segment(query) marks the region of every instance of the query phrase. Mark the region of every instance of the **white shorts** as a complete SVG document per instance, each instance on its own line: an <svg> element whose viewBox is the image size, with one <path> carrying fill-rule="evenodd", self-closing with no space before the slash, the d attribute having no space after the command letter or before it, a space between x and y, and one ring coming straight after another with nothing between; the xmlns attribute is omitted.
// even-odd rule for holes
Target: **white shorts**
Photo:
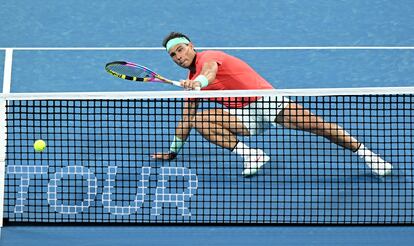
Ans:
<svg viewBox="0 0 414 246"><path fill-rule="evenodd" d="M243 123L245 127L250 131L250 135L258 135L262 134L273 125L277 125L275 121L277 116L281 113L284 108L287 107L290 101L288 98L280 96L266 96L254 102L243 108L223 109L227 112L237 117L239 121Z"/></svg>

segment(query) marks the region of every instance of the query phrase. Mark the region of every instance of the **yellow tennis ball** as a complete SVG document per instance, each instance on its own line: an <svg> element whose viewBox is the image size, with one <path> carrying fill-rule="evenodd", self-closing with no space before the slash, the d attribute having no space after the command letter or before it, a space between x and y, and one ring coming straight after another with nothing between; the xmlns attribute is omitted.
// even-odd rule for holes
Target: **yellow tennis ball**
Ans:
<svg viewBox="0 0 414 246"><path fill-rule="evenodd" d="M35 141L33 146L34 146L35 151L40 152L44 151L46 147L46 142L40 139Z"/></svg>

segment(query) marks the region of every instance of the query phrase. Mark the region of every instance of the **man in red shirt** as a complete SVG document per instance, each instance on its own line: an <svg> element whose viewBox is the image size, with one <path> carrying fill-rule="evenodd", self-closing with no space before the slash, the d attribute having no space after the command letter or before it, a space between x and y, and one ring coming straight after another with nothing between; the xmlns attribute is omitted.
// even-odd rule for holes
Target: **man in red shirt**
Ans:
<svg viewBox="0 0 414 246"><path fill-rule="evenodd" d="M183 116L177 126L175 136L168 153L156 153L151 156L156 159L170 160L175 158L186 140L191 129L195 128L203 137L212 143L230 150L244 158L244 169L242 175L247 176L254 175L270 158L260 149L251 148L239 140L237 136L248 136L258 134L272 123L277 123L285 127L309 132L324 137L334 143L356 153L363 158L375 174L382 176L390 174L393 166L367 148L338 125L326 122L321 118L313 114L308 110L284 97L275 96L270 98L264 98L260 97L215 99L215 101L224 105L226 109L211 109L197 112L198 100L187 100L184 105ZM163 45L175 63L181 67L189 70L188 79L180 81L183 87L192 90L200 88L202 90L236 90L273 89L272 85L263 78L244 61L220 51L210 51L196 52L189 38L184 34L172 32L164 39Z"/></svg>

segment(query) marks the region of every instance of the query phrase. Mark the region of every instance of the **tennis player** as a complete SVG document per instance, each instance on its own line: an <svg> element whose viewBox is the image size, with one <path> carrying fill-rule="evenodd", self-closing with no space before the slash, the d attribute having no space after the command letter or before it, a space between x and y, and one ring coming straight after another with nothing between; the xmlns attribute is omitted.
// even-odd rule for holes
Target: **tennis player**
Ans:
<svg viewBox="0 0 414 246"><path fill-rule="evenodd" d="M225 109L211 109L197 112L198 100L186 100L184 107L183 115L177 126L175 136L168 153L156 153L151 156L155 159L170 160L175 158L184 144L192 128L196 129L204 138L214 144L230 150L244 159L244 169L242 173L245 177L255 175L260 168L270 160L269 156L260 149L251 148L237 138L237 136L249 136L261 133L274 123L290 128L309 132L323 137L338 145L355 153L363 159L376 175L383 176L391 173L392 165L371 151L339 126L325 121L300 105L286 98L276 96L272 98L256 97L240 100L224 100L216 99L217 103L222 103ZM180 81L182 86L191 90L198 88L202 90L241 90L264 89L274 89L273 86L242 60L223 52L210 50L201 52L196 52L193 45L188 37L181 33L172 32L163 40L163 45L174 62L181 67L189 70L188 79Z"/></svg>

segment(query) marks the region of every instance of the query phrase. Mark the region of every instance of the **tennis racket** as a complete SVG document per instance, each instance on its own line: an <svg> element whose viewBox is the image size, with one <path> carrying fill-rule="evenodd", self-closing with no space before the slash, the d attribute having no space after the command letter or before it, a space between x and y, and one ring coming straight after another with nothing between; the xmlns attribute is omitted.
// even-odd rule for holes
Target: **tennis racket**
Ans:
<svg viewBox="0 0 414 246"><path fill-rule="evenodd" d="M170 84L181 87L180 82L167 79L149 69L149 68L134 63L123 61L116 61L105 64L105 70L112 75L122 79L141 82L158 82Z"/></svg>

